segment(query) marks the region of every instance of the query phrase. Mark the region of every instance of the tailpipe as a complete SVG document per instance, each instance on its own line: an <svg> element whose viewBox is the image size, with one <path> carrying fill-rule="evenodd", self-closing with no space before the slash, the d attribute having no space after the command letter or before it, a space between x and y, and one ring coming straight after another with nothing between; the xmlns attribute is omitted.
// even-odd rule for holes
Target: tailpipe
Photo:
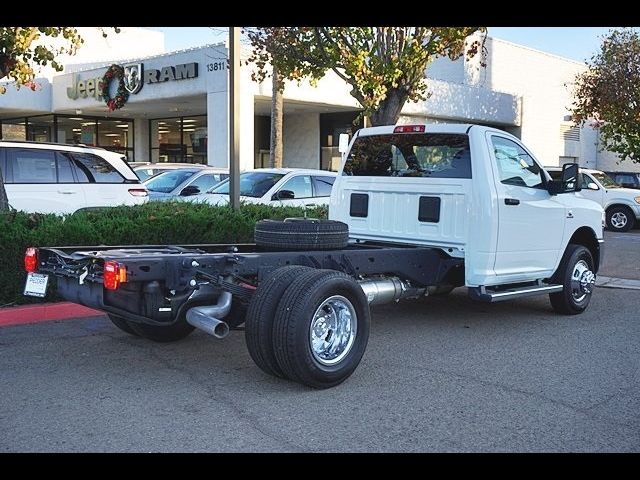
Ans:
<svg viewBox="0 0 640 480"><path fill-rule="evenodd" d="M412 287L410 284L396 277L391 277L387 278L372 278L364 280L358 282L364 292L368 302L371 305L378 305L393 302L405 298L418 297L425 294L425 289Z"/></svg>
<svg viewBox="0 0 640 480"><path fill-rule="evenodd" d="M224 291L220 294L216 305L194 307L189 309L186 314L186 319L188 323L197 328L198 328L215 337L221 339L225 338L229 332L229 328L228 324L220 319L225 317L229 312L231 307L232 293Z"/></svg>

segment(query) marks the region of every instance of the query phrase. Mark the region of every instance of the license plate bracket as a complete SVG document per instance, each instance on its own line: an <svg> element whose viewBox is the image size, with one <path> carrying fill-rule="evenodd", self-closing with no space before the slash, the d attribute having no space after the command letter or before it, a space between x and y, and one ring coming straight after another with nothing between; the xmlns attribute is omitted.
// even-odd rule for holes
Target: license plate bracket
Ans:
<svg viewBox="0 0 640 480"><path fill-rule="evenodd" d="M23 294L26 296L32 296L41 298L45 298L48 285L49 276L46 274L32 273L28 273Z"/></svg>

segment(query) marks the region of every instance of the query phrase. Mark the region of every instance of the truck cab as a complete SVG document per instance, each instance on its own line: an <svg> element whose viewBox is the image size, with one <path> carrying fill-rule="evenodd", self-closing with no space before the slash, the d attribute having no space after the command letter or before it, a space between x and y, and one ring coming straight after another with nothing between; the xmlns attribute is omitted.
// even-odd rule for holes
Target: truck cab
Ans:
<svg viewBox="0 0 640 480"><path fill-rule="evenodd" d="M545 280L557 270L568 244L577 242L588 247L598 267L603 239L603 208L581 197L578 186L568 192L555 190L551 178L532 153L514 136L504 131L484 126L463 124L430 124L375 127L359 130L351 141L333 189L328 217L348 224L351 238L356 241L375 241L436 247L453 257L465 258L464 284L469 287L482 287Z"/></svg>

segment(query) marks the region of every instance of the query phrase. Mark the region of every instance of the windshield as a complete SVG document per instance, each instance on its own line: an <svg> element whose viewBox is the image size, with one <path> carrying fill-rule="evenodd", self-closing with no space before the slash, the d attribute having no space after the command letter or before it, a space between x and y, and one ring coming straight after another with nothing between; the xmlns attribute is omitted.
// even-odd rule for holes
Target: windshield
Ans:
<svg viewBox="0 0 640 480"><path fill-rule="evenodd" d="M174 170L161 173L143 182L143 183L149 191L155 192L168 193L174 190L179 185L196 172L195 170Z"/></svg>
<svg viewBox="0 0 640 480"><path fill-rule="evenodd" d="M280 173L254 172L247 172L240 174L240 196L254 197L256 198L261 197L269 191L284 175ZM230 186L229 179L226 180L206 193L229 194L229 190Z"/></svg>
<svg viewBox="0 0 640 480"><path fill-rule="evenodd" d="M424 177L449 178L471 178L471 162L468 136L463 134L402 134L394 134L363 136L356 139L350 151L343 170L343 175L364 176Z"/></svg>
<svg viewBox="0 0 640 480"><path fill-rule="evenodd" d="M606 188L621 188L611 177L604 173L592 173L594 174L590 174L595 178Z"/></svg>

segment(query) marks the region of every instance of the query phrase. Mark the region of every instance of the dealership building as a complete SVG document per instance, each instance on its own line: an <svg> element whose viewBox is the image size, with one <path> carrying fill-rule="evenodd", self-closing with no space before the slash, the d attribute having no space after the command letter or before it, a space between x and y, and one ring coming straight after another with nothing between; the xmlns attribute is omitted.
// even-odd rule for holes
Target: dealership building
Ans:
<svg viewBox="0 0 640 480"><path fill-rule="evenodd" d="M228 167L228 87L227 50L224 43L165 53L163 33L137 28L124 28L120 34L104 39L96 37L78 52L83 54L63 60L67 68L61 73L46 72L37 80L38 90L8 88L0 98L1 139L11 139L95 145L124 153L131 162L186 162ZM480 58L451 60L444 58L436 59L427 69L430 96L425 101L405 104L399 123L447 122L483 124L503 129L521 138L543 164L550 166L572 161L586 167L609 171L640 171L640 165L629 161L618 163L617 155L600 150L598 133L590 127L575 128L570 121L571 85L575 75L585 69L585 64L490 37L486 41L486 67L480 67ZM330 72L313 87L307 82L286 84L284 95L283 140L284 166L330 169L337 169L340 156L337 147L340 133L353 133L360 110L346 83ZM269 154L271 86L270 79L260 84L251 80L251 67L242 63L240 88L240 169L245 170L267 166ZM100 82L112 63L120 66L129 95L123 107L110 113L100 94ZM115 98L118 81L110 84L110 95Z"/></svg>

